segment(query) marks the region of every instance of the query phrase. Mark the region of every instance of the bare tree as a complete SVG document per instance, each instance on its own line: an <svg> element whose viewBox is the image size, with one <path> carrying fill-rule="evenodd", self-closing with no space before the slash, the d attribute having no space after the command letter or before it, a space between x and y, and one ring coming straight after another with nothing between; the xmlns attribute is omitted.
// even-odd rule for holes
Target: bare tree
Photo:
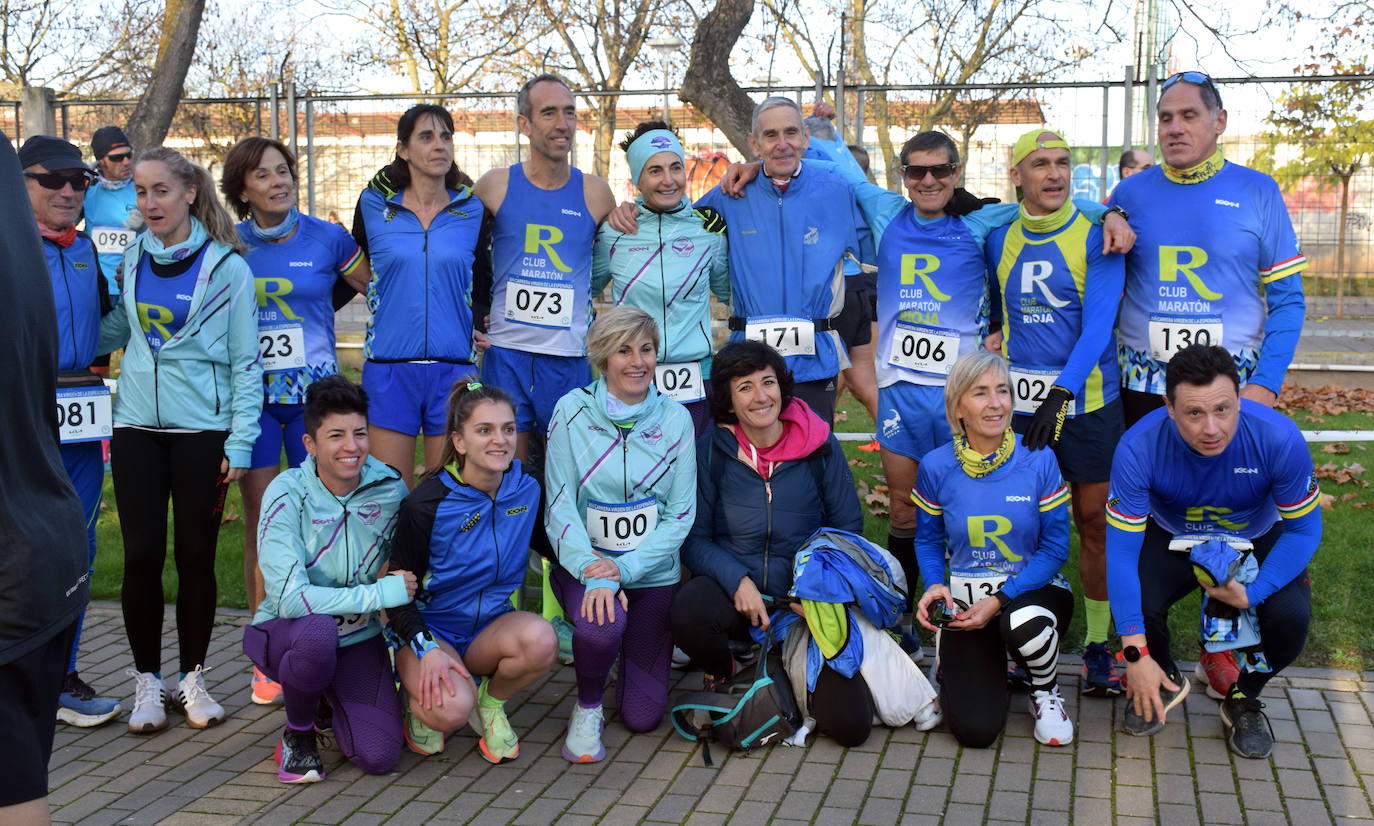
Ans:
<svg viewBox="0 0 1374 826"><path fill-rule="evenodd" d="M157 5L150 0L117 0L101 9L98 14L76 0L0 0L0 81L12 87L50 86L61 96L82 95L105 95L124 90L130 78L133 47L144 33L156 25Z"/></svg>
<svg viewBox="0 0 1374 826"><path fill-rule="evenodd" d="M700 109L746 158L754 155L747 142L754 102L735 81L730 69L730 55L754 12L754 0L716 0L715 6L698 21L692 43L690 60L679 95L681 99Z"/></svg>
<svg viewBox="0 0 1374 826"><path fill-rule="evenodd" d="M204 11L205 0L166 0L159 43L152 79L133 110L125 130L133 146L146 148L160 145L165 137L175 114L182 95L185 79L195 53L201 19Z"/></svg>

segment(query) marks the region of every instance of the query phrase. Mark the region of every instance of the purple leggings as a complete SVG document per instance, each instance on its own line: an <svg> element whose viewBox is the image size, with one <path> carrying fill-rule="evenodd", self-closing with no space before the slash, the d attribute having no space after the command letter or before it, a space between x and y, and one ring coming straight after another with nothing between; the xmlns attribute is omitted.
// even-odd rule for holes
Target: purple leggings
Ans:
<svg viewBox="0 0 1374 826"><path fill-rule="evenodd" d="M621 721L632 732L647 732L657 727L666 709L672 647L667 614L678 585L625 589L634 622L628 622L626 613L616 602L614 606L615 622L601 625L580 616L585 587L560 566L552 566L552 588L574 628L572 641L579 702L585 707L600 705L611 666L619 656L616 703Z"/></svg>
<svg viewBox="0 0 1374 826"><path fill-rule="evenodd" d="M386 647L380 636L345 647L339 647L336 621L329 615L312 614L298 619L278 618L244 628L244 652L265 675L281 684L288 728L303 730L311 728L322 696L333 710L333 733L344 755L369 774L385 774L395 767L402 749L401 708Z"/></svg>

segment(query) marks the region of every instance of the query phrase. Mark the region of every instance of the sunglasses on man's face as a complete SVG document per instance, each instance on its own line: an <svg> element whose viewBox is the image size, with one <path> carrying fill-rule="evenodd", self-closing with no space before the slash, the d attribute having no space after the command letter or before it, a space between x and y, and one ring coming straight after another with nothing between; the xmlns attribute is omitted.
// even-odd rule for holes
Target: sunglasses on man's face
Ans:
<svg viewBox="0 0 1374 826"><path fill-rule="evenodd" d="M948 179L957 171L958 163L946 163L934 165L924 165L910 164L901 166L902 173L907 180L914 183L923 180L928 173L938 180Z"/></svg>
<svg viewBox="0 0 1374 826"><path fill-rule="evenodd" d="M132 151L115 154L107 154L104 159L115 164L123 163L132 157Z"/></svg>
<svg viewBox="0 0 1374 826"><path fill-rule="evenodd" d="M92 176L86 172L61 173L51 172L34 173L25 171L24 176L34 180L44 189L53 190L60 190L66 185L70 185L74 191L80 192L86 190L91 182Z"/></svg>

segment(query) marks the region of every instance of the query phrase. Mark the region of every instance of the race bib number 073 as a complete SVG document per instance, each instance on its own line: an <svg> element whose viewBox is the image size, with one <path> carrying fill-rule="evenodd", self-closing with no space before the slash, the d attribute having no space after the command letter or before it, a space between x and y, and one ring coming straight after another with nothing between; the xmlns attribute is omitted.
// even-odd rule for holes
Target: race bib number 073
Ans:
<svg viewBox="0 0 1374 826"><path fill-rule="evenodd" d="M505 315L508 320L527 325L561 329L570 329L575 290L570 286L563 286L555 282L510 278L506 290Z"/></svg>
<svg viewBox="0 0 1374 826"><path fill-rule="evenodd" d="M785 357L790 356L815 355L815 325L810 319L780 316L770 316L749 319L746 324L745 338L761 341L776 350Z"/></svg>

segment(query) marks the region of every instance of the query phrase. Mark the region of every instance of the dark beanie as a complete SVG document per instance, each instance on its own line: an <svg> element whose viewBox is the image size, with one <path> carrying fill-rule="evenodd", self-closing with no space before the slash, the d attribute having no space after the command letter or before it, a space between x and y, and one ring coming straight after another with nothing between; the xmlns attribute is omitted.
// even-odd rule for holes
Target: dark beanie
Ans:
<svg viewBox="0 0 1374 826"><path fill-rule="evenodd" d="M106 126L97 130L94 134L91 141L91 148L95 158L99 161L115 147L120 145L129 146L130 142L124 132L118 126Z"/></svg>

